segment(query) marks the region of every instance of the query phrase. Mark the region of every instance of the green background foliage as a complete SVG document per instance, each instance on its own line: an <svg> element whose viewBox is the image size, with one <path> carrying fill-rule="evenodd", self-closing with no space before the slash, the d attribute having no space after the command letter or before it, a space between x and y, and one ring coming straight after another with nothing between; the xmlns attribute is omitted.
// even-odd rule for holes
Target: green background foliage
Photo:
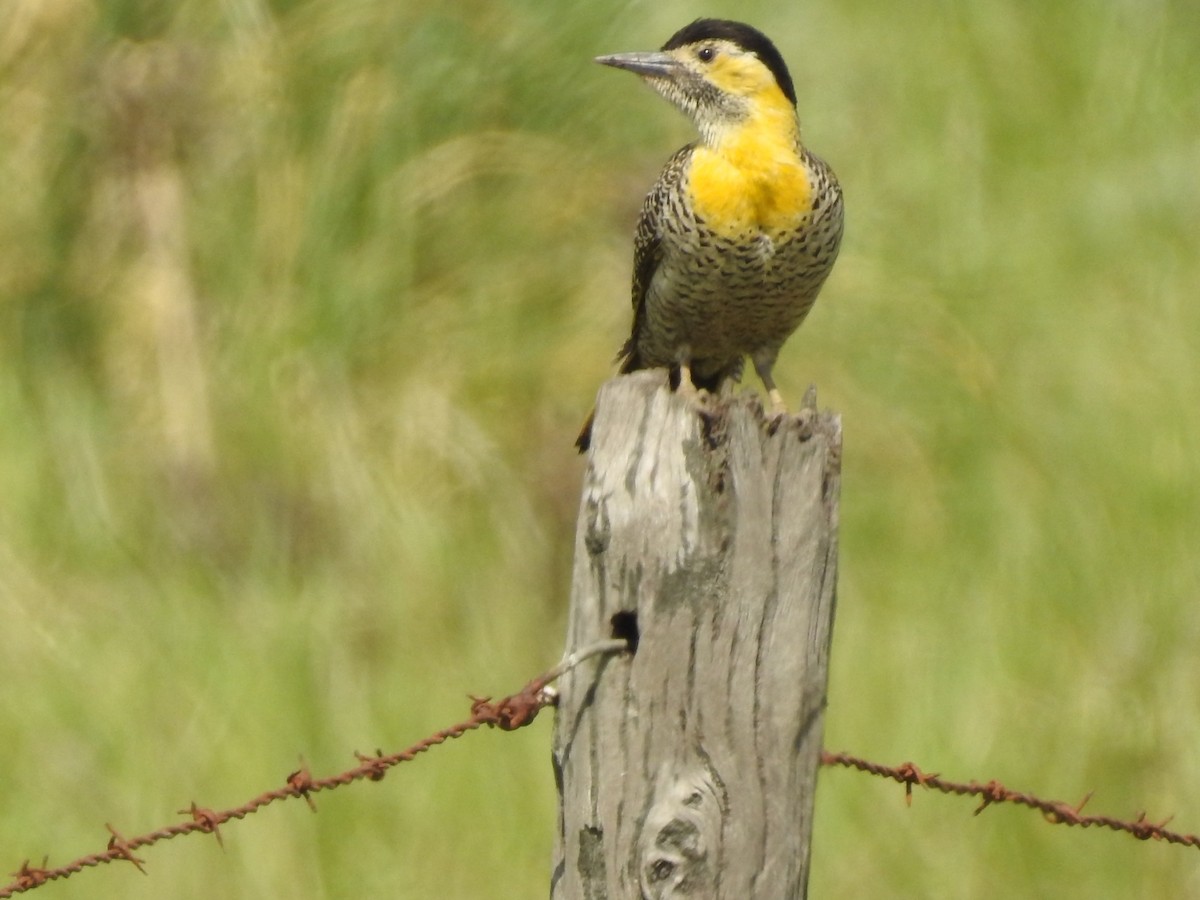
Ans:
<svg viewBox="0 0 1200 900"><path fill-rule="evenodd" d="M627 329L631 226L642 194L690 127L631 77L592 66L596 53L653 48L691 18L730 10L675 2L300 0L8 0L0 11L0 800L2 871L48 852L54 865L104 846L106 820L130 835L165 823L191 801L220 808L281 783L301 754L319 775L351 765L353 750L395 749L465 715L465 693L507 693L559 657L581 465L569 445ZM807 138L842 176L849 222L841 260L813 315L785 350L775 374L793 401L811 381L845 421L841 580L826 735L828 747L1073 800L1096 788L1095 811L1178 815L1175 827L1200 832L1200 653L1200 218L1200 12L1193 0L747 3L737 13L774 37L794 71ZM227 827L223 854L211 839L176 840L147 852L149 878L119 865L41 889L45 897L544 897L555 821L548 718L517 734L479 733L373 783L319 798L319 816L294 803ZM820 778L812 897L1182 896L1200 892L1194 851L1048 826L1032 813L919 794L909 810L898 787L839 770Z"/></svg>

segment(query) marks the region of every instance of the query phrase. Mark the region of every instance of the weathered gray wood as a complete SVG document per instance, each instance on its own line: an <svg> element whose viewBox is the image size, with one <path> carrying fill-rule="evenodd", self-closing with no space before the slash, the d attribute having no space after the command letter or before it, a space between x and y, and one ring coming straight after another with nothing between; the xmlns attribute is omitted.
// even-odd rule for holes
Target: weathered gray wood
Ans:
<svg viewBox="0 0 1200 900"><path fill-rule="evenodd" d="M670 393L663 372L643 372L615 379L601 390L578 522L567 650L611 636L613 615L634 612L641 635L636 654L587 662L561 679L553 755L560 792L560 817L551 892L555 900L623 900L627 898L711 898L779 900L805 897L815 781L821 745L828 656L835 599L841 432L837 416L817 413L812 392L799 416L784 419L774 434L764 425L760 405L752 395L714 401L702 416L692 400Z"/></svg>

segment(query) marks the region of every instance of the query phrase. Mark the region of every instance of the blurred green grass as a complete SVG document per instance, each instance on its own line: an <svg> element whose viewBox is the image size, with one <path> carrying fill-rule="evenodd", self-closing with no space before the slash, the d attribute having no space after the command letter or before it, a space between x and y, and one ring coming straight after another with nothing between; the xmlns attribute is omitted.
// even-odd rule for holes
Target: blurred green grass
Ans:
<svg viewBox="0 0 1200 900"><path fill-rule="evenodd" d="M689 126L634 81L592 67L595 53L654 47L690 18L729 11L683 4L192 2L10 0L0 14L0 599L5 639L0 661L0 852L12 871L26 857L58 864L103 845L105 820L130 834L165 823L187 802L228 806L281 781L301 753L317 773L348 766L352 751L397 748L464 715L466 692L508 692L558 657L580 467L569 444L626 330L630 229L641 194ZM1095 788L1094 810L1177 816L1175 827L1198 832L1200 635L1200 259L1195 231L1200 200L1200 19L1193 2L908 4L815 1L793 10L749 1L737 13L774 36L793 68L810 145L833 162L847 189L849 222L843 257L813 316L784 352L776 375L791 398L813 381L846 421L841 586L827 727L828 746L1072 800ZM366 787L320 798L321 815L277 807L227 830L225 854L206 840L176 841L148 852L149 878L115 867L41 889L57 897L517 897L545 895L554 820L548 720L514 735L478 734ZM835 770L821 777L812 897L1182 896L1200 891L1193 853L1113 835L1048 827L1030 814L923 795L907 810L896 787Z"/></svg>

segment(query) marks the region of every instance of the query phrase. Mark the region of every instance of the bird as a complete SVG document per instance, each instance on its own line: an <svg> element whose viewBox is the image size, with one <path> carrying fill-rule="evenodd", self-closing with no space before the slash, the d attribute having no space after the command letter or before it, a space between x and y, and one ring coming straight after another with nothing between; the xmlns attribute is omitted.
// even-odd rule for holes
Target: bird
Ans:
<svg viewBox="0 0 1200 900"><path fill-rule="evenodd" d="M718 391L724 382L740 380L745 357L749 357L770 398L773 416L787 413L772 373L780 348L807 316L837 257L843 232L842 190L832 168L802 143L794 84L780 51L767 36L747 23L702 17L680 29L656 52L626 52L596 57L599 64L632 72L692 120L700 136L672 156L645 198L635 230L632 294L634 312L631 334L617 356L620 374L665 366L678 392ZM575 443L581 453L590 447L594 410Z"/></svg>

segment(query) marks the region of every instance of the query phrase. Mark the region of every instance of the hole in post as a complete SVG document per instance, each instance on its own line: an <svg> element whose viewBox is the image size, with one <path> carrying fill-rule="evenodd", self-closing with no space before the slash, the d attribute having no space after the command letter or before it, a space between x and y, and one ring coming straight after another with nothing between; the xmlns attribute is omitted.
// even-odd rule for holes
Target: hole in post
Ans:
<svg viewBox="0 0 1200 900"><path fill-rule="evenodd" d="M611 636L615 639L622 639L628 643L631 654L636 654L638 647L639 631L636 613L631 611L619 611L610 618L611 630Z"/></svg>

